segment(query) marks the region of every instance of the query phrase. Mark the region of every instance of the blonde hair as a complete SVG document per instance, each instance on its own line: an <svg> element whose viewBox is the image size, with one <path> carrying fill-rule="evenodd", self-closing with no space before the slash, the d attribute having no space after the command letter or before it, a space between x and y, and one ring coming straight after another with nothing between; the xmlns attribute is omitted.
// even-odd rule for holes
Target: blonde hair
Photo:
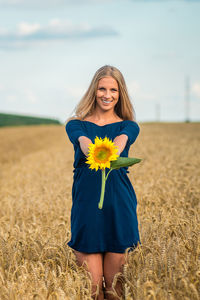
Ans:
<svg viewBox="0 0 200 300"><path fill-rule="evenodd" d="M112 66L106 65L97 70L92 80L88 89L78 104L75 109L75 115L67 120L66 122L72 119L84 120L87 116L92 115L95 109L96 103L95 99L96 97L96 92L98 85L99 80L105 77L111 76L117 81L119 89L119 99L114 109L116 114L123 120L130 120L135 121L135 112L129 97L125 81L123 76L121 72L116 68Z"/></svg>

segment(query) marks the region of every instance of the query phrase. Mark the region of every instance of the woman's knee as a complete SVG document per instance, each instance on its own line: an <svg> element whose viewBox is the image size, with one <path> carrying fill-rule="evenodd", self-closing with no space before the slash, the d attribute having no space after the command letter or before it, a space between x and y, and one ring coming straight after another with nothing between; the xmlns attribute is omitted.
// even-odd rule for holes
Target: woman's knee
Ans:
<svg viewBox="0 0 200 300"><path fill-rule="evenodd" d="M105 280L107 280L110 278L112 278L113 279L116 273L123 272L123 269L124 265L126 262L125 254L123 253L115 253L107 252L104 257L104 263L103 268Z"/></svg>
<svg viewBox="0 0 200 300"><path fill-rule="evenodd" d="M103 255L100 253L92 253L90 254L77 251L73 251L76 257L77 264L84 267L88 272L88 274L91 280L92 286L92 295L94 295L94 296L103 294ZM99 298L95 298L97 299L101 299L101 297Z"/></svg>

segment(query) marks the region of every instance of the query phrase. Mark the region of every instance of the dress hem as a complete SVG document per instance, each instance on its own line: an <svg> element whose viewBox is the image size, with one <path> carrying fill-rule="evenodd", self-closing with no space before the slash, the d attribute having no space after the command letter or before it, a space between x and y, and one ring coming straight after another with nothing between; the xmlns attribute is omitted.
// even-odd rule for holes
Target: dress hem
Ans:
<svg viewBox="0 0 200 300"><path fill-rule="evenodd" d="M107 252L120 253L125 253L126 249L131 248L127 251L129 252L134 250L138 245L139 244L141 244L141 242L139 241L134 244L127 246L117 247L119 248L114 247L102 248L99 250L95 249L91 250L84 250L87 248L83 247L77 247L72 245L71 246L69 241L67 244L68 246L73 249L77 251L78 251L86 253L103 253Z"/></svg>

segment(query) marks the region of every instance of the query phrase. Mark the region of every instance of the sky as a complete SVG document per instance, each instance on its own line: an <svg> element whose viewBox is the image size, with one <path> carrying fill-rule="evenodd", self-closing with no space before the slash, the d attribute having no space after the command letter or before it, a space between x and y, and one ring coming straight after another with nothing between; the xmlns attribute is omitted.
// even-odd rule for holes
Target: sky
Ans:
<svg viewBox="0 0 200 300"><path fill-rule="evenodd" d="M0 0L0 112L55 118L63 122L73 114L76 106L86 91L95 72L104 65L111 65L117 67L123 74L138 122L155 121L179 122L187 120L194 121L200 121L200 0L42 0Z"/></svg>

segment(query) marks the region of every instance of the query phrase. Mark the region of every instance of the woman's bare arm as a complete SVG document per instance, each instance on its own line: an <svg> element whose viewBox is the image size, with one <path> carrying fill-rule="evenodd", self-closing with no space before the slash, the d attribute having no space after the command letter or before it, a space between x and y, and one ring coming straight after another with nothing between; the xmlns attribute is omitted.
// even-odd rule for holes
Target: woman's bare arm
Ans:
<svg viewBox="0 0 200 300"><path fill-rule="evenodd" d="M88 145L93 142L88 138L85 136L81 136L78 138L79 144L80 142L80 147L83 153L87 156L88 154Z"/></svg>
<svg viewBox="0 0 200 300"><path fill-rule="evenodd" d="M117 154L120 155L121 151L122 153L126 145L128 138L128 136L124 134L121 135L117 136L113 141L114 143L118 148L119 149Z"/></svg>
<svg viewBox="0 0 200 300"><path fill-rule="evenodd" d="M119 149L117 154L120 155L121 151L122 153L126 145L128 138L128 136L124 134L121 135L117 136L113 141L114 143L118 148ZM84 136L80 136L78 139L80 144L80 147L83 153L87 156L88 154L88 147L91 142L92 144L92 141L88 138Z"/></svg>

